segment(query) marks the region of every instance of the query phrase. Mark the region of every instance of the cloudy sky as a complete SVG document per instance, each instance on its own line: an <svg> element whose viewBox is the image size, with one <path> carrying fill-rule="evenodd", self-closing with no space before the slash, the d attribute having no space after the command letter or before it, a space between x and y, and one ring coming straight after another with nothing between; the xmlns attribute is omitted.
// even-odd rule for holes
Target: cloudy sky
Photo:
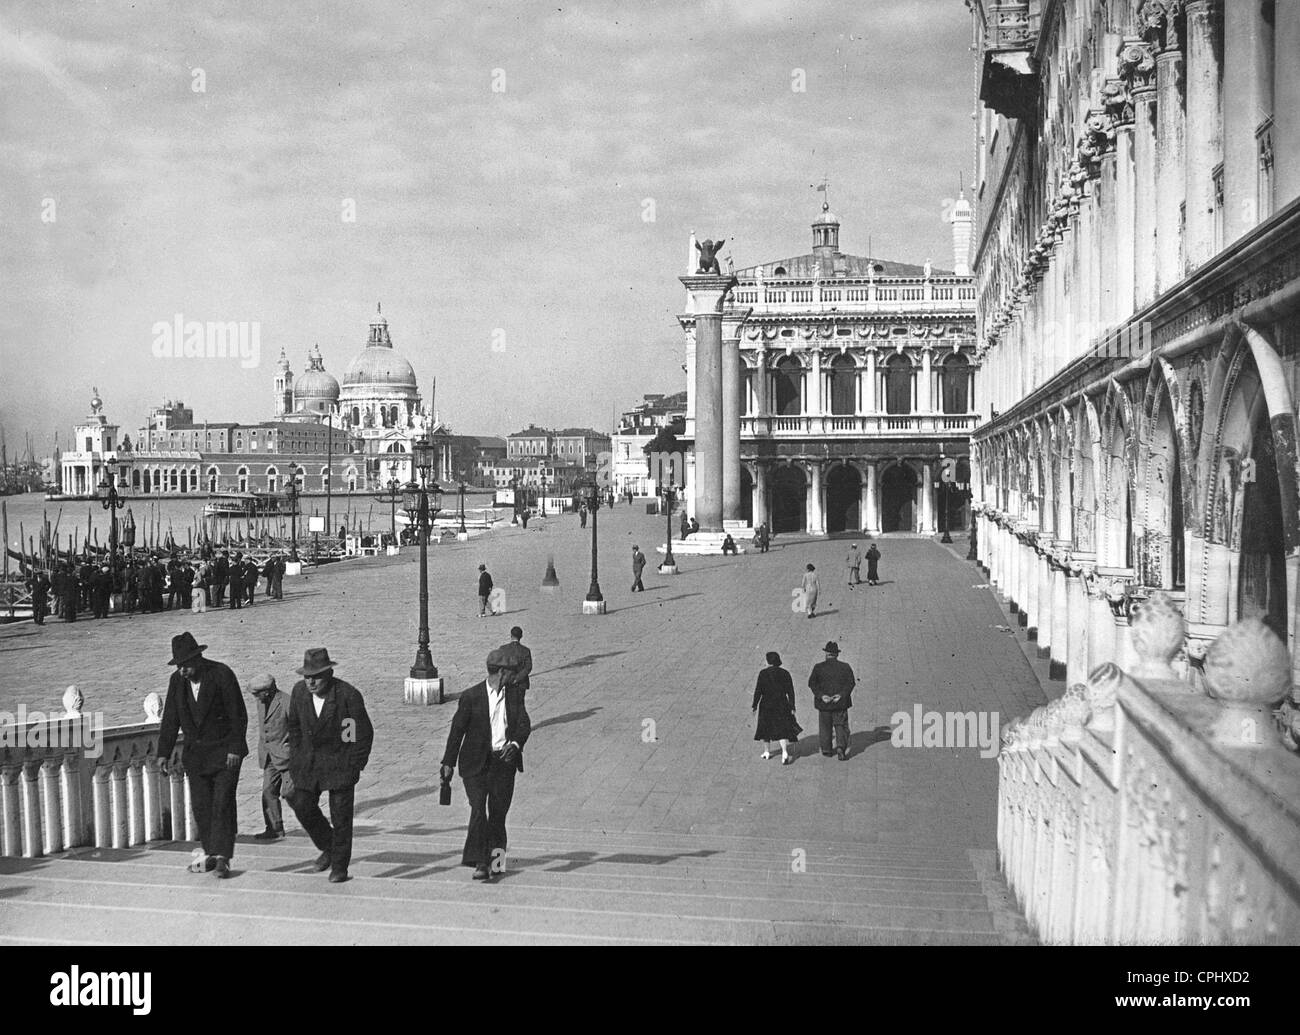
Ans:
<svg viewBox="0 0 1300 1035"><path fill-rule="evenodd" d="M608 425L644 393L681 390L684 349L678 323L689 233L728 236L737 268L808 251L820 197L810 187L828 174L844 251L899 260L951 268L951 239L940 217L970 159L973 74L967 12L959 0L715 0L552 4L378 0L345 4L78 2L9 0L0 12L0 413L11 447L29 430L42 450L66 439L97 385L111 417L133 434L150 404L181 396L203 420L259 420L271 415L271 380L281 346L299 373L315 342L336 377L363 345L376 302L382 302L396 348L413 363L426 399L437 376L439 414L461 433L503 434L529 423ZM153 326L180 313L193 320L259 322L262 362L155 358Z"/></svg>

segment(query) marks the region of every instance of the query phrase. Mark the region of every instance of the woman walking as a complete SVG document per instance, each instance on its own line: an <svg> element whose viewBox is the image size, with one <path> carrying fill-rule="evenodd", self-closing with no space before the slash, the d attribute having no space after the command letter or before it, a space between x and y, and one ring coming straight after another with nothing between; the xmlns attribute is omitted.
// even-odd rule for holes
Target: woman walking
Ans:
<svg viewBox="0 0 1300 1035"><path fill-rule="evenodd" d="M868 584L872 586L878 585L878 562L881 555L874 542L871 542L868 549L865 554L868 566L867 577Z"/></svg>
<svg viewBox="0 0 1300 1035"><path fill-rule="evenodd" d="M808 564L802 580L802 588L805 596L806 612L809 619L814 618L819 591L819 582L814 565Z"/></svg>
<svg viewBox="0 0 1300 1035"><path fill-rule="evenodd" d="M796 709L793 684L790 674L781 667L782 662L779 653L769 651L765 656L769 666L759 672L751 709L758 714L754 740L764 742L765 749L760 757L765 760L772 758L771 741L779 741L783 765L791 764L794 759L787 748L791 740L797 741L802 729L796 721Z"/></svg>

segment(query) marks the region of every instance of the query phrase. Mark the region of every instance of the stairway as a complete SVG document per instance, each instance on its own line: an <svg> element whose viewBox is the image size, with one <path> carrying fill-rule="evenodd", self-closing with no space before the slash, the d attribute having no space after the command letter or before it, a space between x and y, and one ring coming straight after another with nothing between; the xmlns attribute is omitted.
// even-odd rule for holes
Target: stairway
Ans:
<svg viewBox="0 0 1300 1035"><path fill-rule="evenodd" d="M764 839L702 833L606 833L539 826L514 832L508 873L489 887L473 881L459 863L464 828L388 828L357 824L351 882L334 886L309 867L317 852L301 832L269 845L241 838L230 881L187 873L190 845L172 844L136 849L80 849L41 859L0 859L0 942L86 944L624 944L1033 944L1032 936L1012 905L990 851Z"/></svg>

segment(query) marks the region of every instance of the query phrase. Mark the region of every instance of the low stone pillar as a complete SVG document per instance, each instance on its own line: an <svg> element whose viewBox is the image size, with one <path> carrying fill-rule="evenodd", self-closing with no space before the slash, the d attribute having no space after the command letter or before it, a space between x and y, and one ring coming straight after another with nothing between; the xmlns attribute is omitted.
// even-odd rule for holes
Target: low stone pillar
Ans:
<svg viewBox="0 0 1300 1035"><path fill-rule="evenodd" d="M1066 578L1068 624L1066 658L1066 679L1068 686L1085 681L1089 672L1088 661L1088 600L1082 578L1076 573L1069 573Z"/></svg>
<svg viewBox="0 0 1300 1035"><path fill-rule="evenodd" d="M1115 632L1112 611L1106 599L1104 587L1096 583L1087 596L1088 616L1088 672L1090 673L1103 664L1115 662L1114 640Z"/></svg>
<svg viewBox="0 0 1300 1035"><path fill-rule="evenodd" d="M1064 680L1067 672L1068 620L1068 602L1065 570L1054 565L1051 575L1052 599L1052 640L1050 646L1050 654L1049 675L1051 679Z"/></svg>
<svg viewBox="0 0 1300 1035"><path fill-rule="evenodd" d="M1050 561L1046 555L1038 555L1035 573L1038 585L1039 605L1038 647L1037 652L1040 658L1049 657L1054 634L1052 585Z"/></svg>

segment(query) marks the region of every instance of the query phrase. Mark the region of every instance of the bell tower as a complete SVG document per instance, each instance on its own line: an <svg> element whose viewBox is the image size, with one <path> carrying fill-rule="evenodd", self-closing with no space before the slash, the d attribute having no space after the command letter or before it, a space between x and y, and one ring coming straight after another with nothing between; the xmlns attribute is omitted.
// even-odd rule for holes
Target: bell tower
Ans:
<svg viewBox="0 0 1300 1035"><path fill-rule="evenodd" d="M275 416L282 416L293 412L293 375L285 352L282 347L278 364L278 370L274 381L275 403L274 412Z"/></svg>

